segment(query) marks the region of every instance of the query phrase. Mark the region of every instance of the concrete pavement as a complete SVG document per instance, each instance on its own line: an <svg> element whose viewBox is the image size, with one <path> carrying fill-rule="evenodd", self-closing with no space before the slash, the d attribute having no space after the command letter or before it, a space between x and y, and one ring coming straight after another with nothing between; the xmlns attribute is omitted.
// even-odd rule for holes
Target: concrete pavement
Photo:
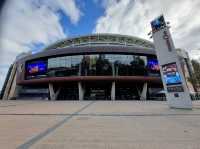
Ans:
<svg viewBox="0 0 200 149"><path fill-rule="evenodd" d="M154 149L159 148L163 148L200 149L200 101L193 102L194 108L193 110L187 110L169 109L166 102L154 101L29 101L19 100L17 101L0 101L0 140L1 148L33 148L37 149L62 148L90 149L97 148L111 149L122 148L139 148L150 148Z"/></svg>

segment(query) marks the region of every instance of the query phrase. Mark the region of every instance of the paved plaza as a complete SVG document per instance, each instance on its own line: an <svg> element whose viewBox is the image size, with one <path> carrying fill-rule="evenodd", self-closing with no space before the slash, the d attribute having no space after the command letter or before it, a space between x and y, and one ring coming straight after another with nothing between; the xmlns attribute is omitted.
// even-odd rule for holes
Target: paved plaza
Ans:
<svg viewBox="0 0 200 149"><path fill-rule="evenodd" d="M1 148L6 149L20 148L47 149L63 148L72 149L145 149L196 149L200 149L200 101L193 102L194 109L192 110L169 109L166 102L160 101L59 101L21 100L15 101L0 101L0 142Z"/></svg>

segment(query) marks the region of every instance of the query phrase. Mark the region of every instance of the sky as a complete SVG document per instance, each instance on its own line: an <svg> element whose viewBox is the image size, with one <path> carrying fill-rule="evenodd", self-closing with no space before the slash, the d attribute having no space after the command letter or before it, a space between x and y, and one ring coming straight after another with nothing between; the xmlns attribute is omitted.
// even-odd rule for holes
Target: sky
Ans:
<svg viewBox="0 0 200 149"><path fill-rule="evenodd" d="M188 52L191 59L196 59L200 61L200 0L7 0L0 14L0 61L1 59L0 68L0 90L2 86L10 64L15 60L16 56L23 52L30 52L35 53L40 51L45 47L59 40L71 37L96 33L113 33L136 36L145 39L150 40L147 34L150 30L150 21L152 20L161 14L164 14L166 20L170 22L171 32L176 48L180 48L184 49Z"/></svg>

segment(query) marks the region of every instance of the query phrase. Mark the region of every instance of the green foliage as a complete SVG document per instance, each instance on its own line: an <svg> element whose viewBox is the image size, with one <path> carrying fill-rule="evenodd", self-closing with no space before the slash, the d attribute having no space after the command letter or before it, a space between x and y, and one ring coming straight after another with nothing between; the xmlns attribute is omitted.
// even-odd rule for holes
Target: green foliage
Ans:
<svg viewBox="0 0 200 149"><path fill-rule="evenodd" d="M189 80L192 82L196 84L196 85L200 85L200 64L197 60L193 60L191 61L194 69L194 73L192 78Z"/></svg>

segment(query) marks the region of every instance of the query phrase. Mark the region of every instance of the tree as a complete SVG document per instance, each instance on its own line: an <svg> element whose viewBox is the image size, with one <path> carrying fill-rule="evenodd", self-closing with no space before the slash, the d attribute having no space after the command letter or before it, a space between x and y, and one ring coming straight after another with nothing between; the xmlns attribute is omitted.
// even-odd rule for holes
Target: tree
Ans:
<svg viewBox="0 0 200 149"><path fill-rule="evenodd" d="M191 60L192 65L194 69L194 71L192 75L193 77L190 78L191 83L196 86L195 87L195 88L199 86L200 86L200 63L196 60Z"/></svg>

